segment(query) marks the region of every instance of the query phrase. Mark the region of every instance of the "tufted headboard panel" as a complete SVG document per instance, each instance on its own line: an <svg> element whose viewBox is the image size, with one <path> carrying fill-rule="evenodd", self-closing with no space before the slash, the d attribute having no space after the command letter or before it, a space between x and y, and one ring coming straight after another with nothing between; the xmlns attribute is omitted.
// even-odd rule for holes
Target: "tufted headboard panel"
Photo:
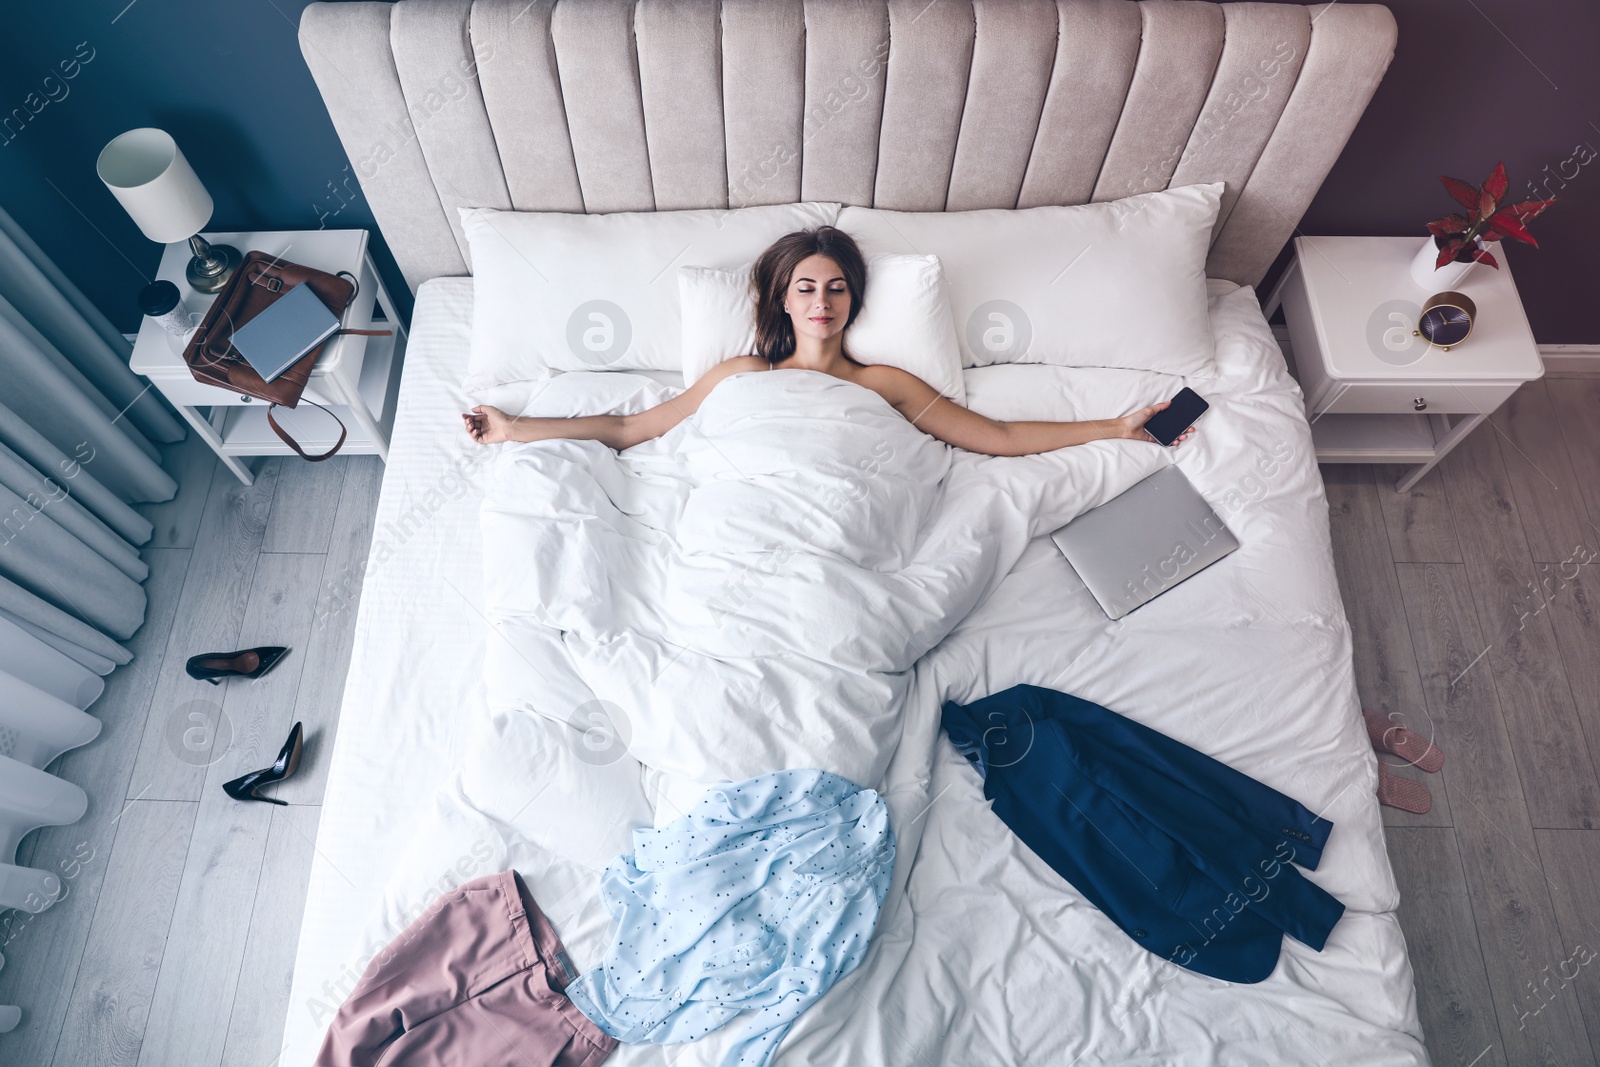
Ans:
<svg viewBox="0 0 1600 1067"><path fill-rule="evenodd" d="M813 200L921 211L1085 203L1197 182L1224 181L1227 187L1208 265L1210 275L1254 285L1273 262L1337 157L1392 58L1397 27L1384 6L1132 0L403 0L397 3L315 3L304 9L298 33L304 55L379 225L410 286L471 270L456 207L585 212L731 207Z"/></svg>

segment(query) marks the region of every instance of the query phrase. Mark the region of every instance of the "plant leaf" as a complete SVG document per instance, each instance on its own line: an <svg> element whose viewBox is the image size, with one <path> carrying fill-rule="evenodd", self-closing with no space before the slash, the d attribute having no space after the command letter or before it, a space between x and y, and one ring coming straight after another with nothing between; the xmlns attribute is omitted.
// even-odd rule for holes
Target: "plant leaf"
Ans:
<svg viewBox="0 0 1600 1067"><path fill-rule="evenodd" d="M1498 163L1494 171L1484 183L1482 189L1487 193L1497 202L1504 198L1509 186L1509 182L1503 161Z"/></svg>
<svg viewBox="0 0 1600 1067"><path fill-rule="evenodd" d="M1429 231L1437 236L1446 237L1456 234L1464 234L1470 225L1467 219L1459 214L1449 214L1426 224Z"/></svg>
<svg viewBox="0 0 1600 1067"><path fill-rule="evenodd" d="M1480 203L1479 192L1477 188L1459 179L1441 175L1439 179L1451 196L1470 212L1476 212ZM1469 217L1476 218L1475 214Z"/></svg>
<svg viewBox="0 0 1600 1067"><path fill-rule="evenodd" d="M1499 264L1487 249L1476 249L1470 257L1478 262L1484 263L1493 268L1498 269Z"/></svg>
<svg viewBox="0 0 1600 1067"><path fill-rule="evenodd" d="M1476 218L1481 219L1486 219L1493 215L1497 209L1497 199L1486 190L1482 190L1479 195L1478 212Z"/></svg>
<svg viewBox="0 0 1600 1067"><path fill-rule="evenodd" d="M1521 221L1525 223L1535 218L1556 202L1554 198L1543 200L1530 200L1507 206L1501 210L1505 212L1511 212Z"/></svg>
<svg viewBox="0 0 1600 1067"><path fill-rule="evenodd" d="M1510 237L1538 248L1536 241L1512 208L1503 208L1495 213L1490 219L1486 231L1486 237L1497 240Z"/></svg>
<svg viewBox="0 0 1600 1067"><path fill-rule="evenodd" d="M1446 242L1440 249L1435 265L1435 269L1442 268L1455 260L1458 254L1465 245L1465 241L1459 237L1455 237Z"/></svg>

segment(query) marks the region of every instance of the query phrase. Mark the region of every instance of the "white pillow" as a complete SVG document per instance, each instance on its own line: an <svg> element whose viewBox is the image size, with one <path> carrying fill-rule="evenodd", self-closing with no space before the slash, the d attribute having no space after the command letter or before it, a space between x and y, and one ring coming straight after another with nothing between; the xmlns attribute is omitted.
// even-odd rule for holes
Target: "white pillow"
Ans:
<svg viewBox="0 0 1600 1067"><path fill-rule="evenodd" d="M465 384L469 392L508 382L541 378L548 370L680 369L682 362L675 266L733 267L751 260L786 232L833 224L840 208L838 204L813 203L736 209L602 214L524 213L472 207L459 210L470 246L474 281L473 337Z"/></svg>
<svg viewBox="0 0 1600 1067"><path fill-rule="evenodd" d="M846 333L847 346L852 357L863 363L893 366L909 372L957 403L965 403L960 354L939 259L931 255L891 255L869 258L866 306ZM683 321L683 371L686 388L719 362L755 351L754 304L748 265L733 271L687 266L678 271Z"/></svg>
<svg viewBox="0 0 1600 1067"><path fill-rule="evenodd" d="M1211 378L1215 371L1207 308L1205 265L1223 186L1215 183L1137 195L1113 202L1080 206L917 213L845 207L836 225L856 238L865 255L912 252L936 254L944 265L962 354L967 367L1016 362L1154 370L1179 375Z"/></svg>

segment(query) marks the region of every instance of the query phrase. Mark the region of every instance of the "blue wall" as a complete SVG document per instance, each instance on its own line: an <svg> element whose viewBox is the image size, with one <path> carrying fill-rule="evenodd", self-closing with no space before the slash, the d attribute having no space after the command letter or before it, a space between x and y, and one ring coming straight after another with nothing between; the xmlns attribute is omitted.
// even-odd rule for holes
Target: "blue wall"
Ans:
<svg viewBox="0 0 1600 1067"><path fill-rule="evenodd" d="M118 326L131 330L138 320L133 297L159 260L160 249L143 237L94 175L94 159L107 140L129 128L153 124L172 132L217 202L212 228L372 227L371 216L328 118L299 52L295 27L303 0L88 0L80 2L9 4L0 49L0 118L39 107L24 125L0 126L0 201ZM1563 201L1532 225L1542 249L1514 248L1511 257L1536 335L1544 343L1600 343L1600 319L1591 314L1600 277L1600 163L1579 163L1580 147L1600 148L1600 5L1590 0L1389 0L1401 27L1398 58L1342 157L1302 223L1302 233L1422 234L1423 223L1454 208L1434 179L1441 172L1479 182L1500 158L1508 162L1515 191L1526 193L1529 179L1544 181ZM397 300L407 292L378 236L378 261Z"/></svg>
<svg viewBox="0 0 1600 1067"><path fill-rule="evenodd" d="M112 136L139 126L159 126L173 135L216 202L210 229L371 228L379 267L392 294L408 314L410 296L383 243L299 50L295 27L306 0L133 0L91 0L84 2L8 4L0 48L0 202L98 306L125 332L137 328L136 294L158 265L162 248L146 239L95 175L95 157Z"/></svg>

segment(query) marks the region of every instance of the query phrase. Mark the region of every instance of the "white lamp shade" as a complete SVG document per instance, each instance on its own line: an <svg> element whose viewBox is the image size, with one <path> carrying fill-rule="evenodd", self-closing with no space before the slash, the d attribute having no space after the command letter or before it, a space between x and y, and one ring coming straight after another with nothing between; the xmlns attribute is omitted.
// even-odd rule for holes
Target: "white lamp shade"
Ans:
<svg viewBox="0 0 1600 1067"><path fill-rule="evenodd" d="M213 210L213 200L168 132L154 128L139 128L123 133L107 144L97 159L97 173L148 239L164 244L187 240L207 225Z"/></svg>

